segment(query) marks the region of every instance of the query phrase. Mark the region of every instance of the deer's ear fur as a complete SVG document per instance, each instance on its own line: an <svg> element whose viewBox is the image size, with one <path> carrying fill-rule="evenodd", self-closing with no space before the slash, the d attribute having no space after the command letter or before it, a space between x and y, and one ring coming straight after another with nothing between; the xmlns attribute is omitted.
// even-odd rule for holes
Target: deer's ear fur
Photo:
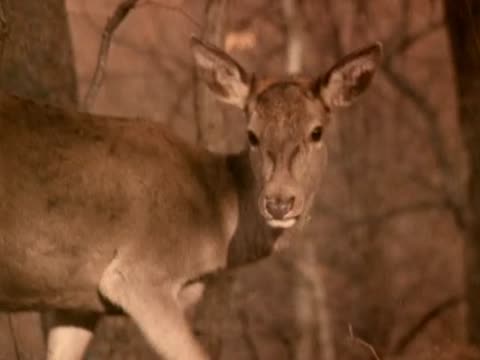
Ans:
<svg viewBox="0 0 480 360"><path fill-rule="evenodd" d="M245 71L239 64L223 51L213 45L205 43L193 36L191 42L191 46L194 58L198 71L200 77L219 100L236 106L240 108L244 108L250 92L249 77Z"/></svg>
<svg viewBox="0 0 480 360"><path fill-rule="evenodd" d="M335 64L317 83L315 87L317 94L329 108L345 107L351 105L357 98L361 94L367 89L370 84L375 72L378 67L382 57L382 45L378 42L373 45L363 48L348 55Z"/></svg>

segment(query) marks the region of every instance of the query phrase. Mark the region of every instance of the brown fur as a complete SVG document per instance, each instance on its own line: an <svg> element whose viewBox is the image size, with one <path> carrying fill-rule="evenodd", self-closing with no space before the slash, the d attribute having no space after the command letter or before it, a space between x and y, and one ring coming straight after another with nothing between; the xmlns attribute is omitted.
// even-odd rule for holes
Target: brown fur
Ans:
<svg viewBox="0 0 480 360"><path fill-rule="evenodd" d="M224 222L218 221L227 190L218 186L222 181L231 182L231 176L222 165L223 160L201 150L194 149L179 139L161 125L142 120L128 120L70 113L1 94L0 102L0 162L2 170L0 220L1 247L3 255L0 259L0 303L3 308L17 309L58 307L102 311L104 307L98 295L98 283L103 271L123 246L139 247L175 276L189 277L179 263L182 259L196 268L191 270L195 276L223 263L209 265L216 252L225 252L228 244L224 242ZM215 240L216 244L207 250L202 244L201 237ZM198 240L192 240L192 233Z"/></svg>

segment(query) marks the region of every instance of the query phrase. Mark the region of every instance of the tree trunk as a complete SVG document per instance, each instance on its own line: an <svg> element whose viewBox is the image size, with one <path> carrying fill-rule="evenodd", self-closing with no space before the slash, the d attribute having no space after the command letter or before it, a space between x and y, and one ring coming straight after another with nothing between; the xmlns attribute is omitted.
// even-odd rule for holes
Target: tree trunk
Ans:
<svg viewBox="0 0 480 360"><path fill-rule="evenodd" d="M9 31L4 51L4 57L0 74L0 85L3 89L21 96L62 106L71 106L76 104L77 97L76 90L76 80L70 36L64 0L44 0L40 1L22 0L2 0L6 5L6 13Z"/></svg>
<svg viewBox="0 0 480 360"><path fill-rule="evenodd" d="M458 99L458 113L461 132L468 156L470 173L468 186L467 215L467 222L465 230L465 246L464 250L465 272L465 290L467 305L467 331L469 343L480 347L480 37L480 2L476 0L467 0L460 2L453 0L444 0L446 21L450 38L453 62L456 75L456 83Z"/></svg>
<svg viewBox="0 0 480 360"><path fill-rule="evenodd" d="M64 0L44 0L40 1L22 0L0 0L4 8L8 31L7 37L3 50L3 56L0 69L0 87L4 90L25 97L62 106L73 106L76 102L76 82L70 36ZM21 359L44 359L45 350L39 315L30 313L14 314L0 314L0 360Z"/></svg>
<svg viewBox="0 0 480 360"><path fill-rule="evenodd" d="M195 117L197 125L197 142L206 148L213 151L222 152L229 150L228 138L226 135L226 125L221 110L219 110L217 101L203 82L198 81L195 75L195 93L194 97L195 107ZM206 5L205 14L205 25L202 34L202 40L214 44L220 48L224 48L227 0L209 0Z"/></svg>

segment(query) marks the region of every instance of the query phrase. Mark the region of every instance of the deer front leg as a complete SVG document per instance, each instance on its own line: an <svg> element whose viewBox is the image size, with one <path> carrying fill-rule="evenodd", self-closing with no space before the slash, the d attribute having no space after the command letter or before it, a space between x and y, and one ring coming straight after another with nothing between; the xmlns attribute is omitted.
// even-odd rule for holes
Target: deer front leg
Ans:
<svg viewBox="0 0 480 360"><path fill-rule="evenodd" d="M93 336L93 332L97 323L99 316L96 314L80 314L63 311L56 311L52 313L52 323L48 331L47 360L82 360L89 343Z"/></svg>
<svg viewBox="0 0 480 360"><path fill-rule="evenodd" d="M132 266L123 264L121 260L115 259L107 269L102 278L100 285L100 292L105 298L123 309L137 325L156 352L167 360L208 360L209 358L195 338L186 320L177 298L177 292L174 286L167 281L162 281L159 271L149 271L143 267L136 264Z"/></svg>

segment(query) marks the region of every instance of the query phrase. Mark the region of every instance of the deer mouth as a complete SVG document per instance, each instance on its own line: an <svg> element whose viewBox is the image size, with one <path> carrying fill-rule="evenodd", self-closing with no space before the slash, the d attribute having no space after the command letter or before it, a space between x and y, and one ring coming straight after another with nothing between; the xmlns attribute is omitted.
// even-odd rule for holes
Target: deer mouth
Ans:
<svg viewBox="0 0 480 360"><path fill-rule="evenodd" d="M290 217L292 218L278 219L268 219L267 222L270 227L277 228L287 229L295 225L297 221L297 217Z"/></svg>

